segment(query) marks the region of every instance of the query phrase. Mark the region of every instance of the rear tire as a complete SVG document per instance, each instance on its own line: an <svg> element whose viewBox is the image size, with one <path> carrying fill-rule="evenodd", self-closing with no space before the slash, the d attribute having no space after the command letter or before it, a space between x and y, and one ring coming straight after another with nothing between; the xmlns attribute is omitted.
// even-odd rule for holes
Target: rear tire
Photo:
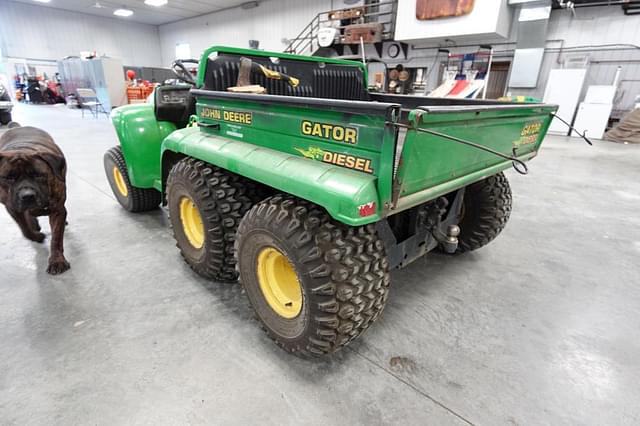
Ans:
<svg viewBox="0 0 640 426"><path fill-rule="evenodd" d="M12 120L12 118L11 113L7 112L0 112L0 123L1 125L5 125L9 124Z"/></svg>
<svg viewBox="0 0 640 426"><path fill-rule="evenodd" d="M461 253L475 250L487 244L497 237L507 224L512 208L512 193L506 176L502 172L468 186L465 191L462 210L463 214L462 219L459 224L460 232L458 239L459 243L456 253Z"/></svg>
<svg viewBox="0 0 640 426"><path fill-rule="evenodd" d="M235 266L234 243L238 226L243 216L252 206L250 199L246 194L246 186L240 177L193 158L185 158L174 165L169 174L167 182L167 199L174 236L181 254L188 265L201 276L223 282L236 282L238 275Z"/></svg>
<svg viewBox="0 0 640 426"><path fill-rule="evenodd" d="M317 356L335 352L362 334L379 316L387 302L389 282L388 264L383 244L376 235L375 226L349 227L334 221L318 206L291 196L276 195L254 206L243 219L238 230L236 249L241 282L250 302L267 333L277 344L289 352L304 356Z"/></svg>
<svg viewBox="0 0 640 426"><path fill-rule="evenodd" d="M124 157L120 147L118 146L107 151L104 156L104 165L106 175L112 190L117 200L125 210L135 213L148 211L156 209L159 205L161 201L161 193L154 189L138 188L133 186L130 181Z"/></svg>

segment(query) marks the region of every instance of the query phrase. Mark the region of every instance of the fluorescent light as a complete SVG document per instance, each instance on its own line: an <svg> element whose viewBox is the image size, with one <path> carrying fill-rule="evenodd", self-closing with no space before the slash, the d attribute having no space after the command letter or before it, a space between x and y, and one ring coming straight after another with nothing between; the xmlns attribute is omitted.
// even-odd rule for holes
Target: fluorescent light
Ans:
<svg viewBox="0 0 640 426"><path fill-rule="evenodd" d="M44 3L48 3L52 0L35 0L33 1Z"/></svg>
<svg viewBox="0 0 640 426"><path fill-rule="evenodd" d="M155 6L157 7L165 5L168 3L168 0L145 0L144 3L151 6Z"/></svg>
<svg viewBox="0 0 640 426"><path fill-rule="evenodd" d="M133 11L128 9L120 8L121 9L116 9L113 13L114 15L122 17L128 17L132 15L133 15L134 12Z"/></svg>

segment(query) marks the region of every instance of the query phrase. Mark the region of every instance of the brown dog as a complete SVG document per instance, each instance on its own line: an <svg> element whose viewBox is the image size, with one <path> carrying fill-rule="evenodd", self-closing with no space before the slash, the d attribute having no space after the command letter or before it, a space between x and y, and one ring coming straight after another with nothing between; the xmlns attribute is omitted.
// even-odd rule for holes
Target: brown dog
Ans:
<svg viewBox="0 0 640 426"><path fill-rule="evenodd" d="M33 127L19 127L8 130L0 138L0 202L4 204L8 212L16 222L27 239L41 243L45 237L41 230L36 216L49 216L52 235L51 250L47 272L51 274L60 274L71 268L63 254L63 238L67 213L65 206L66 196L66 162L62 152L47 132Z"/></svg>

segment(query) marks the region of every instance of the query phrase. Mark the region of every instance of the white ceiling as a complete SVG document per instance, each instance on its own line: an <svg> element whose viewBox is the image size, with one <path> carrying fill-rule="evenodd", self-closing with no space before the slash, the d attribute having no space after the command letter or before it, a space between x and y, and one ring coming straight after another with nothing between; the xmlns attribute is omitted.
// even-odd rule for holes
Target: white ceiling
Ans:
<svg viewBox="0 0 640 426"><path fill-rule="evenodd" d="M56 0L52 0L48 3L43 3L32 0L13 0L23 3L72 11L154 25L159 25L205 14L240 5L249 0L169 0L167 5L159 7L145 5L143 0ZM133 16L122 18L112 15L115 9L123 7L134 11ZM93 7L98 3L102 8Z"/></svg>

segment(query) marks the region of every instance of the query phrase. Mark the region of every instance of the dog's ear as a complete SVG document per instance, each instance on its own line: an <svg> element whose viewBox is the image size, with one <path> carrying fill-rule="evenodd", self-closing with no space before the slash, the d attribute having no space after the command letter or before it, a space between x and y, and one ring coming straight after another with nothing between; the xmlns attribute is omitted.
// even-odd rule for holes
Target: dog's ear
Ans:
<svg viewBox="0 0 640 426"><path fill-rule="evenodd" d="M66 173L66 161L64 157L46 153L39 154L40 158L47 163L52 170L54 175L60 180L65 181Z"/></svg>

